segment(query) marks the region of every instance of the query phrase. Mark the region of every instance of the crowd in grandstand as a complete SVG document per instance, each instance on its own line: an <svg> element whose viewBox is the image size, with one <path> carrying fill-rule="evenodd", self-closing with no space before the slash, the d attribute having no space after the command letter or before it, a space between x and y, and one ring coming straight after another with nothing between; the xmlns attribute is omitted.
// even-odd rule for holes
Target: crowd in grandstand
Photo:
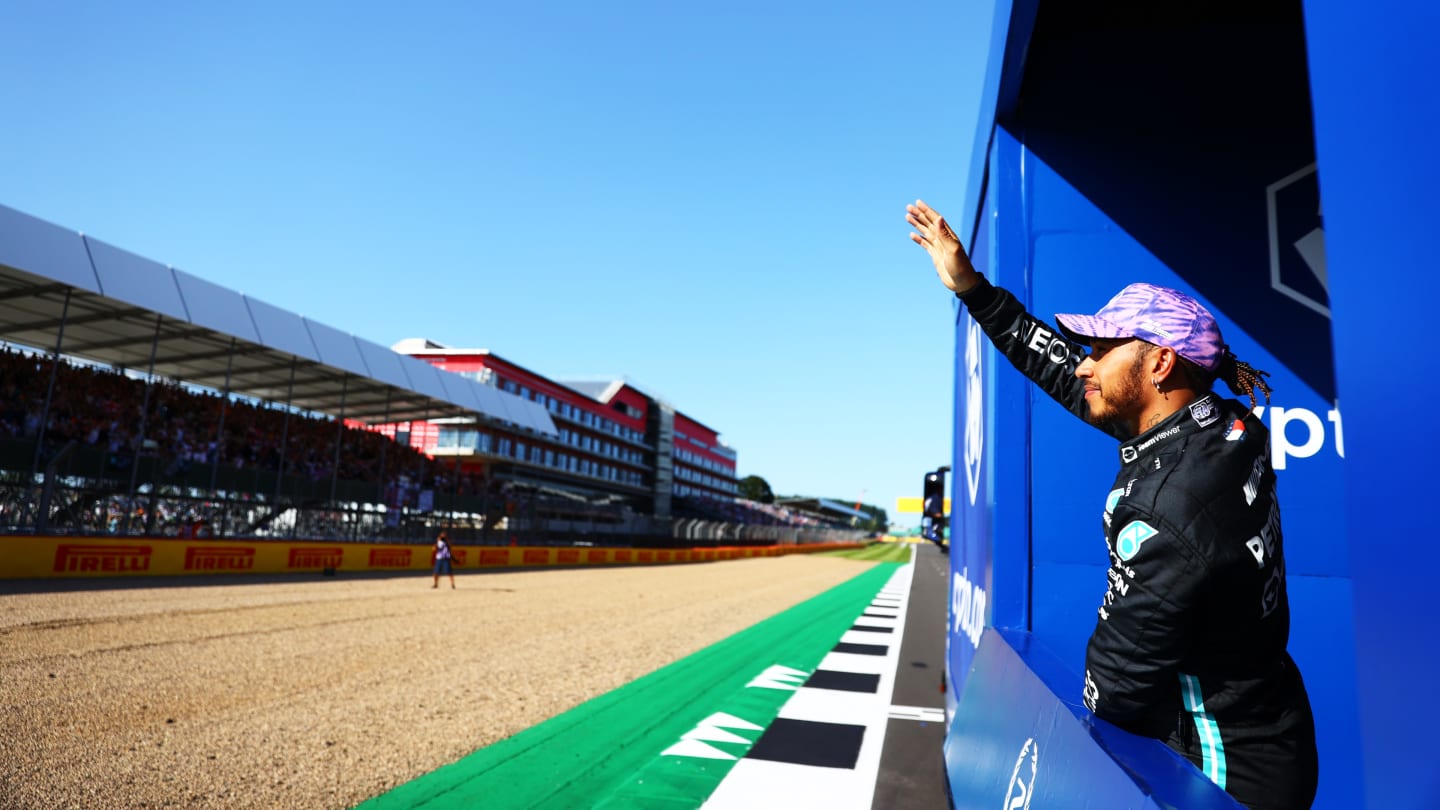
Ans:
<svg viewBox="0 0 1440 810"><path fill-rule="evenodd" d="M425 489L436 495L486 495L486 523L512 517L527 525L559 520L618 526L636 518L623 503L593 502L587 497L560 492L531 492L457 468L453 460L436 460L381 433L320 416L189 386L62 358L57 365L47 355L0 347L0 472L7 480L0 488L0 520L19 526L35 519L42 494L30 475L66 458L67 447L88 460L55 469L73 491L87 490L90 496L50 505L54 528L115 533L152 533L209 536L213 532L263 535L281 530L271 523L281 513L267 505L276 485L259 488L259 475L215 498L220 471L280 473L287 479L317 483L356 482L370 486L389 511L342 514L323 497L291 514L288 533L316 537L345 537L376 529L357 526L358 521L379 520L393 527L398 506L417 506ZM675 517L761 527L824 529L829 524L787 507L750 501L692 496L674 499Z"/></svg>
<svg viewBox="0 0 1440 810"><path fill-rule="evenodd" d="M814 517L783 506L742 499L732 501L694 495L675 498L674 507L676 516L760 526L812 527L819 528L827 526Z"/></svg>
<svg viewBox="0 0 1440 810"><path fill-rule="evenodd" d="M339 480L394 483L403 479L416 488L463 495L479 492L484 482L373 431L339 424L326 418L287 411L282 407L206 392L159 379L151 383L119 371L61 360L51 389L52 363L49 357L0 348L0 439L35 439L43 434L46 458L71 441L104 451L111 467L126 470L139 453L155 454L170 477L199 465L278 472L315 481Z"/></svg>

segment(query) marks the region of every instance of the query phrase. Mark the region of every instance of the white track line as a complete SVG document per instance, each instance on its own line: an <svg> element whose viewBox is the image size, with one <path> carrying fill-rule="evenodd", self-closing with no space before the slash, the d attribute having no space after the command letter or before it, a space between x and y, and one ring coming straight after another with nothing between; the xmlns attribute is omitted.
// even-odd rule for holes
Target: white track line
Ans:
<svg viewBox="0 0 1440 810"><path fill-rule="evenodd" d="M853 625L890 628L891 633L846 630L839 642L887 646L885 656L831 652L821 661L817 670L879 676L874 693L807 687L798 688L777 715L781 719L862 726L864 730L854 768L830 767L741 758L703 806L707 810L751 810L755 808L870 810L888 723L891 718L932 720L936 710L891 706L893 690L914 568L913 562L899 567L865 612L884 616L858 616Z"/></svg>

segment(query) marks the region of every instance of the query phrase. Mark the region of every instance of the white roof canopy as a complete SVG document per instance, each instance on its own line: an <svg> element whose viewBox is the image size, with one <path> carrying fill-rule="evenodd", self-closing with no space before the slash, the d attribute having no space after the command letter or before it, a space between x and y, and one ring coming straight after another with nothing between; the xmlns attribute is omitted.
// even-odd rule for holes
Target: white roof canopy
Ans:
<svg viewBox="0 0 1440 810"><path fill-rule="evenodd" d="M552 436L558 432L544 406L449 372L259 300L0 205L0 339L36 348L59 349L60 354L129 369L149 370L153 350L155 374L211 388L231 392L334 416L374 423L461 416L509 422Z"/></svg>

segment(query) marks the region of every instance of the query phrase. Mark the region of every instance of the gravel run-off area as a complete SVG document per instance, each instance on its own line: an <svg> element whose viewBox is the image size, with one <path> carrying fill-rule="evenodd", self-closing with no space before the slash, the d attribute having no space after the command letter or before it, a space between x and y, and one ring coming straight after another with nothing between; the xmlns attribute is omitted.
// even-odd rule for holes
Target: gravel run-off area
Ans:
<svg viewBox="0 0 1440 810"><path fill-rule="evenodd" d="M761 621L865 571L866 565L837 557L794 556L668 566L464 573L432 590L430 575L255 578L222 577L115 582L0 582L0 808L346 808L551 717Z"/></svg>

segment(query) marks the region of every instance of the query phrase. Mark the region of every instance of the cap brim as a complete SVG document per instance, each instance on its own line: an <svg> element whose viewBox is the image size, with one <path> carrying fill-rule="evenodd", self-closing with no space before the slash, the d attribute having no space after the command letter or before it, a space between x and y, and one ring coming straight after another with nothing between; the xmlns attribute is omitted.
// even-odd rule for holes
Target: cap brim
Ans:
<svg viewBox="0 0 1440 810"><path fill-rule="evenodd" d="M1095 339L1116 339L1133 337L1122 328L1110 321L1094 316L1075 314L1056 314L1056 323L1063 334L1069 339L1077 343L1086 344Z"/></svg>

